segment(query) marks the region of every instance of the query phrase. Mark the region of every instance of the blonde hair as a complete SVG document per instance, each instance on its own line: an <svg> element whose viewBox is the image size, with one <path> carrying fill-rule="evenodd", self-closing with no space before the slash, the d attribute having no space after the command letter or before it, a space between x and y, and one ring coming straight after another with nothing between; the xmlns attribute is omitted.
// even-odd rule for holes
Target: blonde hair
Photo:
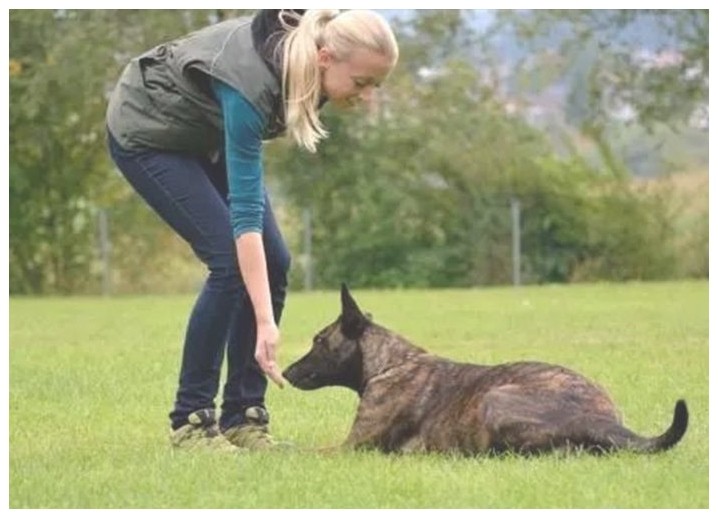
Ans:
<svg viewBox="0 0 718 518"><path fill-rule="evenodd" d="M392 68L398 58L398 47L393 33L388 23L378 14L372 11L356 10L340 12L336 10L309 10L300 18L290 10L282 10L278 16L287 33L284 37L282 67L282 87L285 106L285 120L288 134L297 144L315 153L317 143L328 135L319 118L318 110L321 94L321 73L318 62L318 49L325 46L340 60L347 59L354 49L362 48L376 52L391 59Z"/></svg>

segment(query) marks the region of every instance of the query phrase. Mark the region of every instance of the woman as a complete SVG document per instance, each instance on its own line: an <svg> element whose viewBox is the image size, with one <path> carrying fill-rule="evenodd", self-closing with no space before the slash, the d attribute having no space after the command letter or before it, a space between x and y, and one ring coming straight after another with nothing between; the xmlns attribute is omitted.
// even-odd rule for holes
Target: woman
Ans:
<svg viewBox="0 0 718 518"><path fill-rule="evenodd" d="M312 152L326 135L317 113L326 100L344 108L368 101L393 68L399 55L395 39L386 20L372 11L288 10L264 10L249 18L227 20L157 47L132 60L125 69L110 99L107 114L109 153L125 177L150 206L191 246L195 254L208 267L209 275L190 316L185 338L176 402L170 415L172 444L181 447L208 445L224 448L267 448L276 444L268 433L269 416L264 403L268 376L281 387L283 383L275 355L279 340L278 326L285 300L289 257L263 187L262 142L285 133L300 146ZM219 421L214 414L225 344L228 366Z"/></svg>

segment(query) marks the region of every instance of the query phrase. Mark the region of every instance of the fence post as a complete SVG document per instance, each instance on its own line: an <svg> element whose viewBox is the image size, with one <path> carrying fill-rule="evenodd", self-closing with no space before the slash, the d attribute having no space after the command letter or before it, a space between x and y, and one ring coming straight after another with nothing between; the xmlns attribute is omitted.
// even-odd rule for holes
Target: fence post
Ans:
<svg viewBox="0 0 718 518"><path fill-rule="evenodd" d="M304 289L308 291L313 289L313 279L312 248L312 233L311 210L308 208L304 208L302 212L302 216L304 231L303 248L304 254Z"/></svg>
<svg viewBox="0 0 718 518"><path fill-rule="evenodd" d="M520 217L521 208L520 202L517 198L511 198L512 240L513 285L518 287L521 283L521 240Z"/></svg>
<svg viewBox="0 0 718 518"><path fill-rule="evenodd" d="M111 267L110 263L111 253L111 243L110 239L108 217L106 209L99 209L98 214L98 222L99 244L100 259L102 267L102 284L101 288L103 297L111 295Z"/></svg>

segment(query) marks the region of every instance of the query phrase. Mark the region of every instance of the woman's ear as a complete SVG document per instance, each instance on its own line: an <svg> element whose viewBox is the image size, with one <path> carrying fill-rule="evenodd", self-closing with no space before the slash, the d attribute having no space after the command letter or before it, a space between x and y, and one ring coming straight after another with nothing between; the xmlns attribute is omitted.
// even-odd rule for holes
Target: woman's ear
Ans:
<svg viewBox="0 0 718 518"><path fill-rule="evenodd" d="M320 69L325 70L329 67L330 64L333 60L333 56L330 50L325 46L318 48L317 57L318 63Z"/></svg>

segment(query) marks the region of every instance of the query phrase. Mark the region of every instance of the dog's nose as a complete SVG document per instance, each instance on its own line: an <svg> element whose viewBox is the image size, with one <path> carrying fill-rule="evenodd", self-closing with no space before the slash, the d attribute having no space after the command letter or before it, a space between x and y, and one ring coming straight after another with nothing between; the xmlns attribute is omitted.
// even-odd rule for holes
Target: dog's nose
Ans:
<svg viewBox="0 0 718 518"><path fill-rule="evenodd" d="M282 375L290 384L294 384L294 378L293 374L294 370L291 365L290 367L286 368L282 373Z"/></svg>

